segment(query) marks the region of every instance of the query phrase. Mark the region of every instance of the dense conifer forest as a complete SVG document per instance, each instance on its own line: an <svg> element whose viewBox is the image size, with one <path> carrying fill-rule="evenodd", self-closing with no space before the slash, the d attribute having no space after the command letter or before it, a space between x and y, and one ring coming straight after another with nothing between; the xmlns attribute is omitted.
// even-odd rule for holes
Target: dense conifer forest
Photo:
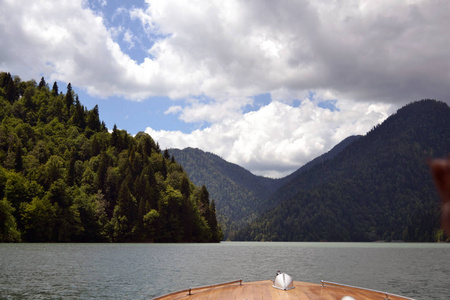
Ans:
<svg viewBox="0 0 450 300"><path fill-rule="evenodd" d="M161 151L158 144L147 134L141 132L133 137L124 130L119 130L115 125L110 133L104 123L100 121L98 106L88 110L81 102L69 83L65 94L61 93L56 82L50 88L43 77L38 84L35 80L23 81L18 77L2 72L0 76L0 242L219 242L222 238L222 233L216 219L214 200L210 201L209 193L205 187L197 187L191 182L183 169L167 151Z"/></svg>
<svg viewBox="0 0 450 300"><path fill-rule="evenodd" d="M277 205L279 201L267 201L271 194L275 194L280 187L299 176L316 165L333 158L351 143L361 136L352 136L345 139L334 147L328 152L314 159L286 177L277 179L254 175L247 170L235 164L227 162L215 154L192 148L178 149L169 149L169 153L174 155L188 174L190 179L197 185L206 185L212 197L216 200L217 216L218 220L221 224L225 239L258 218L261 214Z"/></svg>
<svg viewBox="0 0 450 300"><path fill-rule="evenodd" d="M189 177L195 184L207 186L208 190L214 199L216 199L217 217L222 226L224 237L227 238L229 233L237 230L257 218L260 214L260 204L264 199L282 185L284 181L280 179L273 179L254 175L247 170L237 165L227 162L218 156L212 153L205 152L199 149L187 148L182 150L178 149L169 149L169 153L175 156L178 162L182 164Z"/></svg>

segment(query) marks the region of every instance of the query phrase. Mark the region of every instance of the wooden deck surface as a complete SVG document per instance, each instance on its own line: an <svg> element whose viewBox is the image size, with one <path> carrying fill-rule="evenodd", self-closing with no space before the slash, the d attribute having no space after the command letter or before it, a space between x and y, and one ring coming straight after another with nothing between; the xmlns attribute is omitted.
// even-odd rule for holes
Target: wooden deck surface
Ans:
<svg viewBox="0 0 450 300"><path fill-rule="evenodd" d="M206 300L219 299L228 300L232 299L247 300L271 299L276 300L306 300L311 299L336 300L340 300L345 296L351 296L356 300L366 299L369 300L386 300L386 294L382 292L371 291L363 289L341 286L325 285L323 288L322 285L295 281L293 286L296 288L286 291L277 289L272 287L273 283L270 279L265 281L261 281L245 283L237 283L191 289L191 295L189 295L189 290L186 290L155 298L155 300L165 300L186 299L195 300L199 299ZM388 294L388 299L393 300L403 300L409 298L391 295Z"/></svg>

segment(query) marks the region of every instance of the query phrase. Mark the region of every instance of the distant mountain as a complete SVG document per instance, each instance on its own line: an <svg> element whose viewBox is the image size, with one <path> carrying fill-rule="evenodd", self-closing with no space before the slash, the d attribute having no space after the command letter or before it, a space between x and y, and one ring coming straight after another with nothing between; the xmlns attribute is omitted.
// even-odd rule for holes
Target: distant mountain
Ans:
<svg viewBox="0 0 450 300"><path fill-rule="evenodd" d="M443 235L439 227L439 201L430 174L427 162L430 158L447 156L450 151L450 109L446 103L431 100L422 100L403 107L381 124L374 128L364 136L356 139L333 158L315 165L308 170L292 175L289 182L285 184L266 201L273 204L273 209L265 213L254 222L231 237L238 240L331 241L367 241L382 240L433 241L441 239Z"/></svg>
<svg viewBox="0 0 450 300"><path fill-rule="evenodd" d="M173 155L176 161L183 166L191 181L200 186L205 185L209 192L211 199L215 200L218 217L225 235L229 232L237 229L256 218L259 214L258 209L262 200L272 193L284 183L279 179L273 179L254 175L247 170L235 164L226 161L214 154L203 151L199 149L187 148L182 150L176 149L169 149L170 156Z"/></svg>
<svg viewBox="0 0 450 300"><path fill-rule="evenodd" d="M261 210L266 211L280 203L280 195L284 191L288 192L292 190L289 186L290 182L295 182L295 179L305 172L316 166L321 165L325 162L337 156L341 152L349 145L359 139L362 135L357 135L353 136L350 136L346 138L338 144L334 146L331 150L319 156L311 161L307 163L291 174L281 179L282 186L277 189L278 193L274 193L267 196L261 204ZM283 186L286 185L286 187Z"/></svg>
<svg viewBox="0 0 450 300"><path fill-rule="evenodd" d="M333 158L342 151L349 145L360 138L360 134L355 136L350 136L346 138L334 147L329 151L323 154L309 162L291 174L287 176L284 178L284 182L288 182L299 175L315 166Z"/></svg>
<svg viewBox="0 0 450 300"><path fill-rule="evenodd" d="M272 203L267 200L273 194L282 186L287 183L293 178L306 171L316 165L333 158L347 146L359 138L358 136L352 136L341 142L328 152L308 163L287 177L279 179L273 179L255 175L243 168L235 164L226 161L217 155L197 149L190 148L186 148L182 150L176 149L169 149L169 153L174 156L175 160L182 165L191 180L198 186L205 185L210 193L211 198L215 200L218 217L225 235L238 229L254 220L262 213L272 206Z"/></svg>

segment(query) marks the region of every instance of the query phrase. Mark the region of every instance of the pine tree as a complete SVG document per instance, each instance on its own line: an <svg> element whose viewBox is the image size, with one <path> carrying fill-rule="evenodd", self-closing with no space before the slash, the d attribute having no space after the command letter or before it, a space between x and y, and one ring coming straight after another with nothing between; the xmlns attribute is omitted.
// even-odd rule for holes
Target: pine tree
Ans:
<svg viewBox="0 0 450 300"><path fill-rule="evenodd" d="M1 73L0 76L0 88L4 88L5 94L5 98L11 103L12 103L17 100L18 92L17 94L17 89L10 73Z"/></svg>
<svg viewBox="0 0 450 300"><path fill-rule="evenodd" d="M190 190L190 186L188 178L185 176L183 176L181 184L181 191L183 198L182 217L184 228L184 240L187 241L192 241L193 236L194 224L194 219L192 207L190 201L190 197L191 195Z"/></svg>
<svg viewBox="0 0 450 300"><path fill-rule="evenodd" d="M187 207L189 205L190 191L190 186L188 178L185 176L183 176L181 183L181 192L183 196L184 202L184 203Z"/></svg>
<svg viewBox="0 0 450 300"><path fill-rule="evenodd" d="M95 132L99 132L100 130L100 126L101 126L99 118L99 112L98 105L95 105L93 109L92 110L88 112L87 123L87 127L91 129L91 130Z"/></svg>
<svg viewBox="0 0 450 300"><path fill-rule="evenodd" d="M118 142L119 136L116 124L114 124L113 129L111 136L111 144L113 147L117 147L118 146Z"/></svg>
<svg viewBox="0 0 450 300"><path fill-rule="evenodd" d="M54 96L58 96L58 86L56 80L53 85L52 91L52 95Z"/></svg>
<svg viewBox="0 0 450 300"><path fill-rule="evenodd" d="M129 186L130 176L126 176L128 177L123 181L119 191L117 205L114 211L113 221L114 223L114 233L113 240L117 242L128 242L132 240L133 231L132 233L134 220L136 220L137 210L137 205L136 200L130 191Z"/></svg>
<svg viewBox="0 0 450 300"><path fill-rule="evenodd" d="M105 152L102 152L100 158L100 163L97 172L97 186L98 190L103 190L101 191L105 192L105 185L107 173L108 165L108 158Z"/></svg>
<svg viewBox="0 0 450 300"><path fill-rule="evenodd" d="M65 98L67 113L67 114L70 118L70 112L72 105L73 107L74 100L72 88L71 83L68 83L67 88L67 90Z"/></svg>
<svg viewBox="0 0 450 300"><path fill-rule="evenodd" d="M170 155L168 149L165 149L163 155L165 159L170 159Z"/></svg>
<svg viewBox="0 0 450 300"><path fill-rule="evenodd" d="M75 181L75 163L77 158L76 155L77 155L75 147L73 147L71 151L69 165L67 172L66 181L68 186L73 186Z"/></svg>
<svg viewBox="0 0 450 300"><path fill-rule="evenodd" d="M208 223L210 227L213 242L220 242L220 241L223 237L223 235L216 218L216 208L214 198L211 202L209 209L209 218Z"/></svg>
<svg viewBox="0 0 450 300"><path fill-rule="evenodd" d="M205 207L209 207L209 193L206 188L204 184L201 188L200 193L200 203Z"/></svg>
<svg viewBox="0 0 450 300"><path fill-rule="evenodd" d="M41 77L41 80L38 86L38 89L41 89L46 87L46 83L44 77Z"/></svg>
<svg viewBox="0 0 450 300"><path fill-rule="evenodd" d="M101 126L100 130L103 132L107 132L108 130L104 121L101 122Z"/></svg>
<svg viewBox="0 0 450 300"><path fill-rule="evenodd" d="M86 122L84 113L84 109L79 100L78 96L76 96L75 99L75 109L72 117L71 120L72 123L82 129L85 129L86 125Z"/></svg>

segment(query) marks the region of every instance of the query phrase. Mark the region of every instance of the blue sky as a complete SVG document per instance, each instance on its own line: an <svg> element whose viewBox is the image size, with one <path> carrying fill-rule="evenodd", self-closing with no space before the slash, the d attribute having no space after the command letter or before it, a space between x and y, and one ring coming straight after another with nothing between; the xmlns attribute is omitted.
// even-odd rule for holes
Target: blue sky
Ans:
<svg viewBox="0 0 450 300"><path fill-rule="evenodd" d="M133 134L142 131L149 133L164 148L196 147L214 153L231 162L239 164L255 174L273 177L285 176L331 148L349 135L364 134L406 103L426 98L432 98L448 102L450 93L450 2L443 0L370 1L366 0L321 1L303 0L290 1L148 0L137 1L87 0L60 1L0 0L0 69L19 76L24 80L45 78L50 85L56 80L62 92L70 82L84 105L91 108L98 103L101 118L110 129L115 124Z"/></svg>

